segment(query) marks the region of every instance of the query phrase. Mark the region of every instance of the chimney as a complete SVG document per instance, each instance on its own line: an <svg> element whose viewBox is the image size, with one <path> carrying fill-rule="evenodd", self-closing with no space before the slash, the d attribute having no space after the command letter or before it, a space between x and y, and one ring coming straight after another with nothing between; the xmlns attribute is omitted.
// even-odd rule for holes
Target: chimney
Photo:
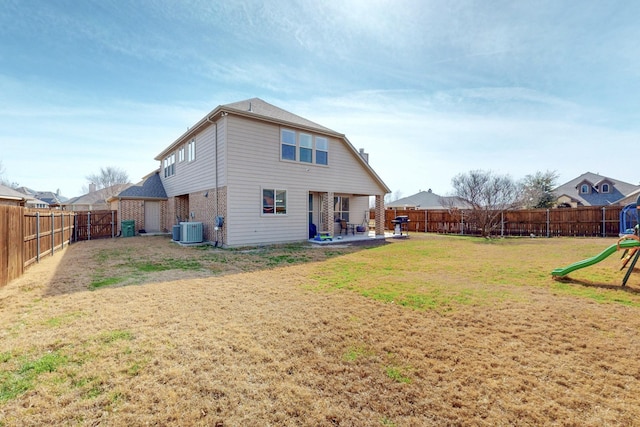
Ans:
<svg viewBox="0 0 640 427"><path fill-rule="evenodd" d="M92 193L96 191L96 184L94 183L90 183L89 186L89 192Z"/></svg>
<svg viewBox="0 0 640 427"><path fill-rule="evenodd" d="M360 156L364 159L367 164L368 164L369 158L369 154L365 152L363 148L360 148L359 151Z"/></svg>

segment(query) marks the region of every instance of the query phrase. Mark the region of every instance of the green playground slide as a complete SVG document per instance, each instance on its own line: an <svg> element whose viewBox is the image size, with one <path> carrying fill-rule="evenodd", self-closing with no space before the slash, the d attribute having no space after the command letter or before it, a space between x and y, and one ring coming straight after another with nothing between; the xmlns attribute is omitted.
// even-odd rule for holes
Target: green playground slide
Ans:
<svg viewBox="0 0 640 427"><path fill-rule="evenodd" d="M630 239L628 240L623 240L618 244L611 245L599 254L595 256L569 265L563 268L554 269L551 274L559 277L564 276L576 270L590 266L600 262L614 253L617 252L618 248L623 249L637 248L640 247L640 241Z"/></svg>

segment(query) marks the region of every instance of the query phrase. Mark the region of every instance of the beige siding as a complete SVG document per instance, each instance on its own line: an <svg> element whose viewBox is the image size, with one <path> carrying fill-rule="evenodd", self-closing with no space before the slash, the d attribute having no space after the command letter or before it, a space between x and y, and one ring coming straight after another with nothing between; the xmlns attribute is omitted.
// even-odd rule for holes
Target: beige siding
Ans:
<svg viewBox="0 0 640 427"><path fill-rule="evenodd" d="M215 187L216 181L216 152L215 125L212 124L196 135L196 160L189 163L187 145L190 140L184 142L185 154L185 161L179 162L177 150L176 154L175 175L165 178L162 160L160 167L160 175L166 192L169 197L201 191ZM225 126L225 119L219 121L217 128L218 132L218 182L219 186L225 186L225 174L224 170L225 160L224 142Z"/></svg>
<svg viewBox="0 0 640 427"><path fill-rule="evenodd" d="M227 226L228 244L234 246L302 240L308 238L308 191L366 195L383 194L385 189L380 188L359 161L358 154L347 148L343 141L329 138L329 166L324 166L280 160L280 128L276 125L231 116L227 117L227 146L228 164L227 174L228 196ZM261 215L261 192L264 187L287 190L287 215ZM368 198L362 196L350 209L354 216L352 222L361 222L368 205Z"/></svg>

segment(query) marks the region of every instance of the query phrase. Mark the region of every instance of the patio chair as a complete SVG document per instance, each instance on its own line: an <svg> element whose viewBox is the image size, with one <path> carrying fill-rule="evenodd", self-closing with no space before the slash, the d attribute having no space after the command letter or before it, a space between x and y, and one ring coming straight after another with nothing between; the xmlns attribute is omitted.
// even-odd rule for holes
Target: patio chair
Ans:
<svg viewBox="0 0 640 427"><path fill-rule="evenodd" d="M344 235L348 235L348 228L347 221L345 220L340 220L340 236L344 230Z"/></svg>

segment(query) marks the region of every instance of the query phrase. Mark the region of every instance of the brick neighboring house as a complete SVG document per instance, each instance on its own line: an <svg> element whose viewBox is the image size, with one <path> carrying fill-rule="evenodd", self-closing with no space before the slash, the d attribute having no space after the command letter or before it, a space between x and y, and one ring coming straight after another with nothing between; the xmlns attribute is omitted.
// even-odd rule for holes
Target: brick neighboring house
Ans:
<svg viewBox="0 0 640 427"><path fill-rule="evenodd" d="M355 225L368 223L369 198L374 197L376 205L375 235L384 235L384 195L391 191L368 164L368 154L355 149L346 136L258 99L254 98L230 104L218 106L158 154L155 159L160 162L159 178L166 193L166 212L160 215L162 230L169 230L180 221L203 222L203 239L225 246L236 246L279 243L309 239L311 224L319 231L335 232L341 218ZM128 214L124 211L125 191L117 196L123 205L122 220L128 215L142 218L139 210ZM216 226L216 217L224 221L222 227Z"/></svg>
<svg viewBox="0 0 640 427"><path fill-rule="evenodd" d="M633 203L635 198L640 190L640 186L593 173L587 172L574 179L554 189L553 192L556 197L556 207L600 206L617 205L624 205L629 203L629 197L634 197Z"/></svg>
<svg viewBox="0 0 640 427"><path fill-rule="evenodd" d="M167 223L167 196L159 176L159 171L157 170L144 177L140 183L130 186L116 195L107 200L110 204L110 209L117 210L119 215L118 230L121 231L121 221L126 220L134 220L136 233L143 229L146 233L168 232Z"/></svg>

